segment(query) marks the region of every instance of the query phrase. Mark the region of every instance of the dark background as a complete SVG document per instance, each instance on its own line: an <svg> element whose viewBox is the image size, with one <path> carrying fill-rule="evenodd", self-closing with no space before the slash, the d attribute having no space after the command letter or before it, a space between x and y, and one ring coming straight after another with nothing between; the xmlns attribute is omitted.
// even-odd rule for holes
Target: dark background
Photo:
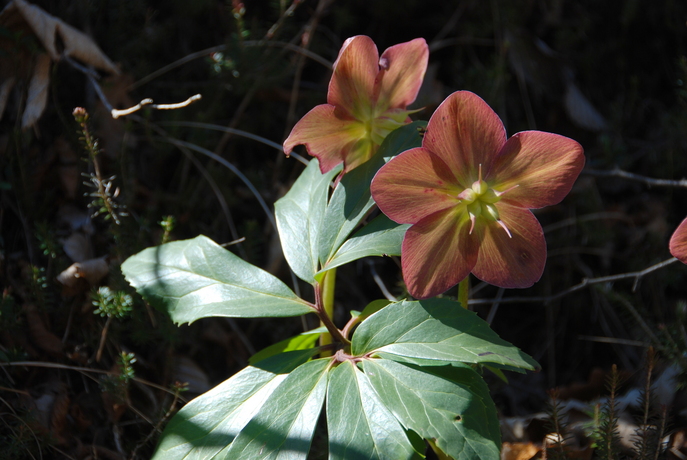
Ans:
<svg viewBox="0 0 687 460"><path fill-rule="evenodd" d="M509 134L533 128L572 137L584 146L587 164L571 194L559 205L535 212L546 232L549 256L543 279L529 290L503 292L473 279L472 300L502 298L503 303L476 303L473 308L502 336L540 361L542 373L511 377L510 387L489 378L502 415L523 415L544 409L547 389L586 381L596 368L605 373L615 363L633 379L643 370L646 345L658 349L662 365L683 369L686 269L677 263L639 278L594 284L563 296L555 296L584 280L638 271L670 258L667 240L687 213L687 191L607 175L616 168L647 177L677 180L687 176L687 2L674 0L580 1L565 0L428 2L412 0L302 1L286 16L287 1L245 1L243 15L231 1L67 0L34 2L41 8L90 35L123 72L100 82L111 104L122 109L149 97L160 103L179 102L199 92L203 99L178 111L141 110L136 117L109 120L87 78L64 61L52 66L48 108L34 129L21 130L22 85L14 93L0 123L0 285L4 287L0 317L0 355L4 360L36 362L36 367L5 367L0 373L2 440L11 459L44 453L44 458L86 458L83 446L114 458L149 458L172 397L140 384L110 388L95 374L46 367L45 363L117 371L119 352L136 353L135 375L166 387L177 380L190 382L185 398L204 391L243 368L252 352L304 330L301 320L202 320L179 329L158 312L151 314L137 295L131 315L109 323L102 359L94 360L107 319L92 314L91 287L66 292L55 278L72 263L61 242L70 235L63 218L67 205L86 213L90 189L80 184L74 197L65 191L65 157L77 172L92 172L70 112L79 105L90 111L93 134L101 140L100 166L121 192L113 200L128 210L120 226L95 216L88 239L94 257L109 256L110 272L99 284L133 294L117 268L126 257L161 241L160 221L171 214L176 222L171 239L182 239L204 234L222 244L245 236L246 240L230 249L291 283L273 231L249 189L227 168L195 152L196 163L169 143L170 138L187 141L221 155L247 176L270 205L288 190L303 166L271 147L240 136L178 125L190 121L232 127L281 144L295 122L313 106L325 102L330 71L322 64L285 49L280 43L300 45L332 63L343 41L352 35L369 34L380 49L423 36L430 46L430 67L416 106L426 108L413 116L427 120L436 106L454 90L471 90L486 100L504 120ZM341 268L337 289L338 323L382 295L366 262ZM373 265L395 296L405 295L397 260L379 258ZM221 45L221 54L203 53L145 81L152 73L193 53ZM62 342L51 353L38 328ZM17 50L7 44L0 51L6 56ZM310 287L302 285L303 296L311 296ZM674 424L681 424L676 403ZM161 137L151 123L167 131Z"/></svg>

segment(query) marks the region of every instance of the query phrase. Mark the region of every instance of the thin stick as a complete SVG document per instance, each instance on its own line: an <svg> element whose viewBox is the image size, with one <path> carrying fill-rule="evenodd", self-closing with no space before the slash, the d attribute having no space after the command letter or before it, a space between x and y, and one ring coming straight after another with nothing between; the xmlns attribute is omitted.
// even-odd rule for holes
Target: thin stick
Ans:
<svg viewBox="0 0 687 460"><path fill-rule="evenodd" d="M15 362L0 362L0 367L9 366L31 367L60 369L71 370L83 373L93 373L106 375L116 377L120 375L118 373L99 369L94 369L82 367L65 365L57 363L45 362L17 361ZM131 380L174 395L175 393L168 388L134 376ZM189 401L184 398L179 397L185 402Z"/></svg>
<svg viewBox="0 0 687 460"><path fill-rule="evenodd" d="M187 121L172 121L168 122L158 122L158 124L162 126L166 125L186 127L194 127L225 132L247 138L262 143L283 153L283 147L282 145L265 138L243 130L218 125L199 122ZM295 152L291 152L288 156L296 158L300 162L307 166L310 161Z"/></svg>
<svg viewBox="0 0 687 460"><path fill-rule="evenodd" d="M380 289L387 300L394 302L397 302L398 300L388 289L384 283L384 282L376 270L375 264L370 259L365 259L370 269L373 279Z"/></svg>
<svg viewBox="0 0 687 460"><path fill-rule="evenodd" d="M188 106L192 103L201 99L203 97L199 94L190 97L186 100L178 103L168 104L154 104L153 99L149 98L144 99L138 104L127 109L117 110L119 109L111 109L110 112L113 119L118 119L119 117L129 115L136 112L142 108L147 107L158 110L171 110L183 108Z"/></svg>
<svg viewBox="0 0 687 460"><path fill-rule="evenodd" d="M642 183L649 186L668 187L683 187L687 188L687 179L673 180L652 178L628 172L615 167L615 168L609 171L597 170L589 169L582 172L584 174L597 177L617 177Z"/></svg>
<svg viewBox="0 0 687 460"><path fill-rule="evenodd" d="M678 261L676 258L671 258L640 271L602 277L594 278L585 278L578 284L553 295L548 296L515 297L500 299L473 299L469 301L469 305L475 305L492 304L498 300L501 303L548 303L580 290L590 285L616 281L626 279L634 279L632 291L635 291L641 278L646 275Z"/></svg>
<svg viewBox="0 0 687 460"><path fill-rule="evenodd" d="M173 69L196 59L218 52L226 51L227 45L223 44L192 53L165 66L130 85L127 90L131 91L148 82L168 72ZM280 47L295 52L299 53L307 57L329 69L333 66L333 63L314 53L306 49L290 43L278 41L250 40L243 42L243 46L252 47L262 46L269 47Z"/></svg>
<svg viewBox="0 0 687 460"><path fill-rule="evenodd" d="M112 320L112 316L108 316L106 323L101 332L101 338L99 346L96 355L96 362L100 362L104 348L107 336L108 330Z"/></svg>
<svg viewBox="0 0 687 460"><path fill-rule="evenodd" d="M189 149L205 155L211 158L224 166L231 171L246 185L256 198L274 229L277 230L276 223L274 216L259 192L248 178L235 166L217 154L195 144L188 142L172 138L159 138L163 141L178 146L183 146Z"/></svg>

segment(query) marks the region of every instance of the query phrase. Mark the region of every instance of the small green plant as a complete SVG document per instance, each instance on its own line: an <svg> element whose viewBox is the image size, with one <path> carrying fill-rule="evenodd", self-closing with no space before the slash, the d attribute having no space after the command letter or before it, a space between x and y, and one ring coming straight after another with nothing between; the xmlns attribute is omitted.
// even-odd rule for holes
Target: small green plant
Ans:
<svg viewBox="0 0 687 460"><path fill-rule="evenodd" d="M94 199L87 206L93 210L92 218L103 214L105 220L112 220L116 225L120 225L120 218L127 215L123 206L117 203L115 199L119 194L119 190L114 183L115 175L107 178L102 175L98 158L100 151L98 140L91 134L89 126L89 113L83 108L79 107L73 110L73 115L80 128L80 138L88 155L88 161L92 166L94 172L81 174L89 180L83 184L95 190L87 194Z"/></svg>
<svg viewBox="0 0 687 460"><path fill-rule="evenodd" d="M314 302L296 294L283 282L203 236L146 249L122 263L124 276L150 303L168 312L175 323L189 323L205 317L284 317L315 314L322 326L274 345L253 356L248 367L183 407L168 423L153 459L215 458L222 459L306 458L323 410L331 459L414 459L424 457L428 443L441 458L498 460L501 439L496 409L479 371L484 366L502 375L502 370L522 372L539 368L532 358L498 337L481 318L466 309L469 273L501 287L525 287L539 280L547 253L541 226L529 210L557 203L568 193L584 162L581 147L574 140L533 130L507 139L501 120L481 98L469 92L454 92L437 110L428 123L410 121L407 106L415 99L427 65L428 47L422 38L390 47L380 57L371 38L359 36L346 41L335 64L327 103L314 108L297 123L283 145L286 153L302 143L314 157L287 194L275 203L276 224L285 257L295 276L312 286ZM401 255L405 285L417 300L375 301L353 313L343 328L334 323L336 268L367 256ZM459 302L437 296L459 283ZM383 214L372 214L378 204Z"/></svg>
<svg viewBox="0 0 687 460"><path fill-rule="evenodd" d="M618 420L619 416L617 408L617 393L621 384L619 372L616 365L613 365L607 380L606 385L609 392L608 400L598 408L598 416L596 417L597 425L592 435L596 449L599 458L605 460L614 460L620 458L620 442L618 428Z"/></svg>
<svg viewBox="0 0 687 460"><path fill-rule="evenodd" d="M92 303L96 308L93 313L102 317L122 319L129 315L132 309L133 303L132 297L128 294L122 291L113 291L107 286L103 286L93 293L93 299Z"/></svg>

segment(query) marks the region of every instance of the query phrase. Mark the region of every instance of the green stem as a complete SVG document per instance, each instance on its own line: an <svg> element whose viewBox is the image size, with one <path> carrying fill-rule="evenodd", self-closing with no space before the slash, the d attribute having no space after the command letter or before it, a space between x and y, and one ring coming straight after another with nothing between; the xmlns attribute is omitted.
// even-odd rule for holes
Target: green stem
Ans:
<svg viewBox="0 0 687 460"><path fill-rule="evenodd" d="M331 321L334 316L334 296L336 277L336 267L326 272L322 281L321 290L322 313ZM320 337L320 345L323 346L328 345L332 343L332 337L331 333L323 333ZM328 326L325 322L321 320L321 325Z"/></svg>
<svg viewBox="0 0 687 460"><path fill-rule="evenodd" d="M469 291L470 287L469 276L468 274L459 284L458 289L458 300L465 309L468 309Z"/></svg>

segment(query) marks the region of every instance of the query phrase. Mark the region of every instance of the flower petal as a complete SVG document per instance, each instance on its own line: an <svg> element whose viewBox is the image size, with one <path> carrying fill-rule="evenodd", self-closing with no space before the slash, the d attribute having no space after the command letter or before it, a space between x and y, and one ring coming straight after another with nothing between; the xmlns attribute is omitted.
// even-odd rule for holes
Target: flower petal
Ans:
<svg viewBox="0 0 687 460"><path fill-rule="evenodd" d="M541 226L535 216L528 210L506 205L499 203L498 208L500 218L512 234L512 238L508 236L507 232L495 222L485 225L476 225L475 230L481 237L481 243L476 264L471 272L478 278L493 285L505 288L525 288L531 286L540 279L545 265L547 252L545 240Z"/></svg>
<svg viewBox="0 0 687 460"><path fill-rule="evenodd" d="M570 191L581 171L585 162L582 146L574 140L555 134L537 131L528 131L518 133L511 137L502 148L491 171L490 170L484 179L499 191L504 191L516 185L518 186L503 195L503 201L524 208L534 209L559 203Z"/></svg>
<svg viewBox="0 0 687 460"><path fill-rule="evenodd" d="M361 136L360 131L364 129L358 121L347 118L342 112L332 105L324 104L315 107L309 112L296 124L283 144L284 152L288 155L296 145L304 144L309 154L318 158L321 170L324 174L343 161L345 153L352 148Z"/></svg>
<svg viewBox="0 0 687 460"><path fill-rule="evenodd" d="M366 36L355 36L346 40L333 67L333 74L329 86L327 98L327 103L344 109L357 119L371 118L372 112L372 103L374 84L379 68L378 62L379 56L377 48L372 39Z"/></svg>
<svg viewBox="0 0 687 460"><path fill-rule="evenodd" d="M506 142L506 133L503 124L498 116L479 96L467 91L459 91L453 93L439 106L430 119L423 141L423 146L442 158L460 181L462 187L467 188L478 178L478 168L481 163L485 172L489 170L497 154Z"/></svg>
<svg viewBox="0 0 687 460"><path fill-rule="evenodd" d="M671 254L683 263L687 264L687 218L682 221L671 237L669 244L669 249Z"/></svg>
<svg viewBox="0 0 687 460"><path fill-rule="evenodd" d="M375 81L375 91L377 95L377 107L383 111L389 108L399 108L404 109L413 102L416 98L423 80L427 67L429 51L426 41L422 38L418 38L411 41L394 45L385 50L379 61L380 70Z"/></svg>
<svg viewBox="0 0 687 460"><path fill-rule="evenodd" d="M455 184L456 180L447 166L440 158L423 148L415 148L406 151L392 159L378 171L371 184L372 195L381 210L390 218L399 223L415 223L426 216L456 205L461 201L456 198L461 189Z"/></svg>
<svg viewBox="0 0 687 460"><path fill-rule="evenodd" d="M415 298L423 299L439 295L457 284L469 274L476 262L479 245L476 235L469 235L470 222L465 213L454 207L428 216L409 228L402 243L402 268L404 280L410 294Z"/></svg>

